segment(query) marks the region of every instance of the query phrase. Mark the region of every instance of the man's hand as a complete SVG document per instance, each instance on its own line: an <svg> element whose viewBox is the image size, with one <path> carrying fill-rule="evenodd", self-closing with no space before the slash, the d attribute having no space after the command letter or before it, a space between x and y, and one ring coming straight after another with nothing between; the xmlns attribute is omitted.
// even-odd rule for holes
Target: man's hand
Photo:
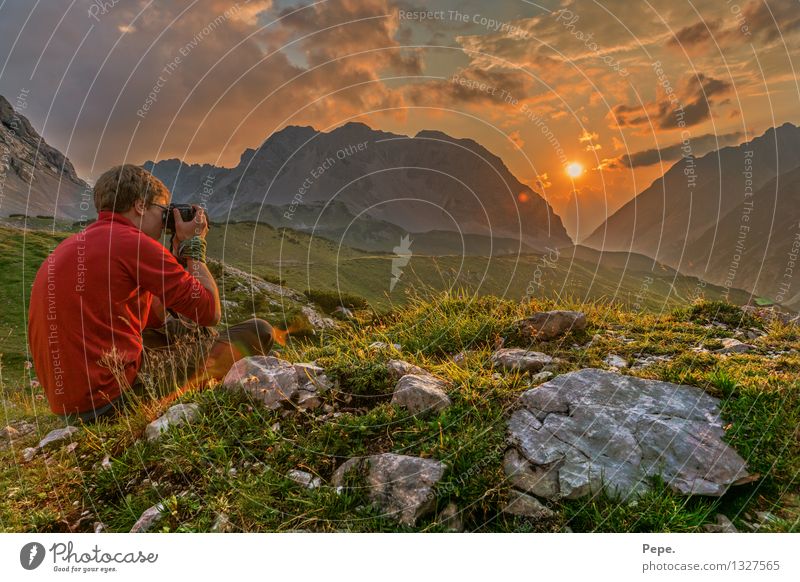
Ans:
<svg viewBox="0 0 800 582"><path fill-rule="evenodd" d="M196 212L194 219L187 221L183 221L180 212L177 208L173 209L175 221L175 241L179 243L194 236L205 238L209 228L207 218L202 207L196 205L192 205Z"/></svg>

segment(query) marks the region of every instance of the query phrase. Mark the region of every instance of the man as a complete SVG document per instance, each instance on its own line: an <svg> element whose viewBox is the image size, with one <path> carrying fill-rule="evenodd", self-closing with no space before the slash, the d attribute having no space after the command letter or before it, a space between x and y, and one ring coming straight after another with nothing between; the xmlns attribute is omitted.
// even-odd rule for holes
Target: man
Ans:
<svg viewBox="0 0 800 582"><path fill-rule="evenodd" d="M112 168L101 176L94 187L94 203L99 215L96 222L60 243L40 267L33 284L30 301L28 334L34 367L52 411L70 422L87 422L118 412L133 392L141 392L143 382L137 376L151 345L170 348L176 337L152 332L170 320L167 309L201 326L216 326L222 317L218 288L205 263L207 220L202 208L195 206L196 218L185 222L175 208L175 235L171 254L159 241L166 222L170 193L163 183L144 169L130 164ZM232 327L217 337L207 351L197 350L193 360L184 363L194 387L211 378L222 379L235 361L252 354L268 354L273 342L272 328L263 320L254 319Z"/></svg>

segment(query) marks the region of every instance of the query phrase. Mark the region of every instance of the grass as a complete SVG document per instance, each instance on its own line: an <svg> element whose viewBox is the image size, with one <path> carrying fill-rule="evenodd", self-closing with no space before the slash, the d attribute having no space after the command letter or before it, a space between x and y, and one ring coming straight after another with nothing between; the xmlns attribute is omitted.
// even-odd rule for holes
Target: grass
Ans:
<svg viewBox="0 0 800 582"><path fill-rule="evenodd" d="M631 372L639 376L694 384L720 398L727 429L726 440L747 460L750 470L760 475L756 482L737 487L720 499L678 496L659 483L633 505L602 497L552 503L558 517L536 523L501 512L510 492L501 467L505 446L505 421L519 394L528 388L525 377L515 374L496 377L488 360L497 337L507 337L507 345L524 345L508 333L516 319L532 311L555 307L554 301L518 302L457 292L410 298L407 305L388 313L363 316L323 339L311 336L291 342L279 355L292 361L317 361L339 385L324 397L341 414L333 419L302 411L289 418L252 404L245 396L216 388L184 395L180 401L198 403L203 415L198 422L170 430L157 444L138 438L147 422L162 411L157 404L144 402L120 420L83 428L77 449L21 462L20 446L0 452L0 482L8 493L0 502L0 529L7 531L90 531L93 521L103 521L110 531L128 531L144 509L162 501L167 509L159 531L208 531L223 512L239 531L446 531L437 514L453 502L458 506L466 530L492 532L559 531L568 526L574 531L697 532L720 511L741 527L744 514L768 510L777 516L769 531L799 531L797 491L800 469L800 395L797 333L776 323L768 324L752 353L729 355L693 352L688 349L733 334L732 328L709 326L679 310L663 314L635 314L605 302L559 304L564 308L580 308L588 314L588 330L529 347L562 358L559 373L599 364L611 351L630 359L647 355L668 355L673 359ZM308 491L285 477L292 468L307 471L329 483L334 470L348 457L391 451L441 460L449 467L436 489L436 510L410 529L372 509L361 487L338 494L330 486ZM451 381L452 408L420 420L389 404L392 385L384 364L398 353L369 348L373 341L401 344L403 358ZM30 386L3 379L6 418L34 421L38 430L21 444L27 446L57 424ZM154 387L170 389L167 370L147 376ZM108 454L112 466L104 471L99 465ZM699 310L714 308L698 303Z"/></svg>
<svg viewBox="0 0 800 582"><path fill-rule="evenodd" d="M556 287L552 283L570 269L569 281L589 280L592 273L584 263L566 263L540 280L559 292L526 299L525 284L537 257L523 257L524 269L518 270L505 258L495 258L486 279L494 285L505 268L520 294L477 294L475 285L455 286L443 274L451 258L414 257L404 283L377 312L351 299L357 317L322 337L305 328L276 353L292 361L317 361L339 385L324 397L340 414L335 419L301 411L289 419L254 405L243 396L217 388L186 394L179 401L198 403L203 415L198 422L171 430L156 444L139 438L148 422L162 413L166 404L143 400L121 419L83 428L74 450L63 449L23 463L20 452L60 424L25 371L25 299L38 265L65 234L0 228L0 265L6 274L0 287L6 308L0 315L2 350L0 385L3 408L0 426L24 419L36 428L13 447L0 449L0 531L90 531L95 520L104 522L110 531L128 531L143 510L161 501L168 511L158 528L164 531L208 531L223 512L240 531L411 531L371 508L361 487L338 494L328 486L308 491L285 477L292 468L307 471L329 482L335 468L352 456L383 452L394 452L439 459L449 467L436 489L436 511L419 521L414 531L445 531L438 514L452 502L458 506L466 530L494 532L562 531L697 531L722 511L741 529L744 514L770 510L777 518L766 531L799 531L800 505L797 494L800 471L800 333L797 328L753 319L734 305L717 301L686 302L692 279L676 282L682 301L651 302L652 310L609 299L636 292L636 279L621 282L607 271L596 280L603 292L587 300L587 286ZM501 513L510 491L502 470L506 419L520 394L529 387L525 377L515 374L496 376L489 358L501 338L506 345L536 349L561 359L556 373L603 365L603 359L612 352L631 362L653 355L668 359L624 373L698 386L721 400L727 440L746 460L759 480L733 489L721 499L680 497L658 483L633 506L602 497L553 503L559 517L537 523ZM453 407L425 419L413 418L389 404L393 383L385 370L388 359L400 357L449 380ZM302 304L290 297L251 290L236 277L224 276L221 264L210 263L226 302L224 323L234 323L255 314L282 328L297 324ZM354 285L343 292L360 294L371 303L379 293L371 280L387 283L391 258L342 249L340 267L332 261L334 247L311 261L315 281L333 285L317 294L340 301L335 285L337 268ZM588 329L534 345L515 335L513 322L530 312L556 308L581 310L587 314ZM698 349L718 349L738 328L763 330L750 353L724 355ZM162 394L174 390L173 367L156 360L143 375L152 391ZM307 289L308 275L285 263L257 265L261 272L283 277L295 288ZM308 250L302 234L295 233L282 243L293 248L288 261L304 261ZM375 341L401 344L402 354L370 348ZM241 229L227 232L229 246L247 233ZM408 285L415 275L427 285ZM263 244L280 243L278 232ZM111 469L101 468L106 456Z"/></svg>

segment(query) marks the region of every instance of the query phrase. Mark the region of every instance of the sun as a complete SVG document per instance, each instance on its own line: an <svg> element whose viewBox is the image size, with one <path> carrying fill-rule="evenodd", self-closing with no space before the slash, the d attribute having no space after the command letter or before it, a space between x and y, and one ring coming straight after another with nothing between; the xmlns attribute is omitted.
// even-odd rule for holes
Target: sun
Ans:
<svg viewBox="0 0 800 582"><path fill-rule="evenodd" d="M583 174L584 170L583 165L578 162L570 162L566 167L566 172L570 178L578 178Z"/></svg>

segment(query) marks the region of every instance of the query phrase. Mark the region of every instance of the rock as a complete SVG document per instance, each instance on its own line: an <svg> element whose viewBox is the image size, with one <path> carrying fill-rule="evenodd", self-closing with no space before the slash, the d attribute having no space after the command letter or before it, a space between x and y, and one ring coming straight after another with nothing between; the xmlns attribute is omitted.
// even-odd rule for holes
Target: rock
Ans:
<svg viewBox="0 0 800 582"><path fill-rule="evenodd" d="M298 382L302 390L323 394L332 388L333 384L324 372L323 368L312 363L295 363L294 367L297 374Z"/></svg>
<svg viewBox="0 0 800 582"><path fill-rule="evenodd" d="M520 489L547 499L556 499L560 496L559 477L556 462L538 465L531 465L516 449L512 448L506 452L504 459L504 470L511 484Z"/></svg>
<svg viewBox="0 0 800 582"><path fill-rule="evenodd" d="M512 489L509 495L509 499L502 511L512 515L528 517L536 519L545 519L553 517L555 513L544 505L536 498L520 491Z"/></svg>
<svg viewBox="0 0 800 582"><path fill-rule="evenodd" d="M372 343L368 346L369 349L379 351L388 351L395 350L401 353L402 349L400 344L395 343L390 345L384 342L377 341Z"/></svg>
<svg viewBox="0 0 800 582"><path fill-rule="evenodd" d="M353 470L365 470L369 499L382 510L397 517L402 524L413 526L420 517L432 510L435 505L434 487L443 476L446 466L440 461L390 453L385 453L366 457L350 459L341 465L334 473L331 484L335 487L343 487L346 474Z"/></svg>
<svg viewBox="0 0 800 582"><path fill-rule="evenodd" d="M144 533L150 530L164 518L164 506L160 503L145 510L130 530L130 533Z"/></svg>
<svg viewBox="0 0 800 582"><path fill-rule="evenodd" d="M439 514L437 518L438 523L445 527L446 531L450 532L459 533L464 531L463 521L457 505L454 503L449 503Z"/></svg>
<svg viewBox="0 0 800 582"><path fill-rule="evenodd" d="M532 339L546 341L554 339L570 331L577 331L584 330L587 324L585 314L581 312L556 310L558 311L539 312L516 323L523 335Z"/></svg>
<svg viewBox="0 0 800 582"><path fill-rule="evenodd" d="M308 489L315 489L321 486L322 482L320 478L313 475L307 472L295 469L289 471L287 474L287 478L296 483Z"/></svg>
<svg viewBox="0 0 800 582"><path fill-rule="evenodd" d="M391 403L405 408L414 415L422 415L433 412L441 412L453 403L445 392L446 384L442 381L427 375L407 374L398 381L395 387Z"/></svg>
<svg viewBox="0 0 800 582"><path fill-rule="evenodd" d="M512 483L523 490L548 499L575 499L604 490L611 497L634 498L648 490L648 476L659 475L674 490L680 493L720 496L732 485L744 483L751 479L744 460L721 439L725 434L720 417L719 400L694 387L632 377L597 369L585 369L559 376L541 386L525 391L519 399L520 408L513 413L508 422L509 440L514 448L505 455L504 468Z"/></svg>
<svg viewBox="0 0 800 582"><path fill-rule="evenodd" d="M112 468L111 460L109 455L105 455L100 464L100 468L103 470L108 470Z"/></svg>
<svg viewBox="0 0 800 582"><path fill-rule="evenodd" d="M23 436L18 429L10 425L0 429L0 450L4 450L13 444L17 440Z"/></svg>
<svg viewBox="0 0 800 582"><path fill-rule="evenodd" d="M406 375L411 374L423 376L432 376L429 372L420 367L405 361L396 359L392 359L387 364L387 368L389 375L392 379L397 380Z"/></svg>
<svg viewBox="0 0 800 582"><path fill-rule="evenodd" d="M38 453L40 449L36 447L27 447L22 452L22 457L24 462L30 462Z"/></svg>
<svg viewBox="0 0 800 582"><path fill-rule="evenodd" d="M545 366L554 362L552 357L542 353L529 351L517 348L503 348L493 353L491 359L494 366L500 367L508 371L531 372L540 372Z"/></svg>
<svg viewBox="0 0 800 582"><path fill-rule="evenodd" d="M537 385L548 380L554 376L553 372L549 371L543 371L538 373L531 376L530 379L530 383Z"/></svg>
<svg viewBox="0 0 800 582"><path fill-rule="evenodd" d="M714 351L717 353L724 354L739 353L745 353L754 349L754 346L746 344L735 338L724 338L722 340L723 348Z"/></svg>
<svg viewBox="0 0 800 582"><path fill-rule="evenodd" d="M251 397L263 403L266 407L274 410L291 401L297 394L300 387L296 368L289 362L270 356L253 356L241 359L234 364L223 380L223 386L235 390L242 390Z"/></svg>
<svg viewBox="0 0 800 582"><path fill-rule="evenodd" d="M167 410L165 414L148 424L144 432L145 438L149 441L154 441L160 438L161 434L172 427L194 422L198 417L200 412L199 405L192 403L187 404L180 404L174 405Z"/></svg>
<svg viewBox="0 0 800 582"><path fill-rule="evenodd" d="M63 428L55 429L50 432L39 442L38 447L41 450L53 450L61 447L68 441L72 441L72 439L80 430L74 426L68 426Z"/></svg>
<svg viewBox="0 0 800 582"><path fill-rule="evenodd" d="M217 512L216 515L215 520L211 527L210 532L215 533L228 533L234 530L233 525L230 520L227 514L223 512Z"/></svg>
<svg viewBox="0 0 800 582"><path fill-rule="evenodd" d="M610 354L604 359L604 363L609 366L613 368L624 368L628 367L628 363L625 359L618 355L614 354Z"/></svg>
<svg viewBox="0 0 800 582"><path fill-rule="evenodd" d="M305 410L313 410L322 406L323 402L317 392L300 389L296 394L296 404L298 408Z"/></svg>
<svg viewBox="0 0 800 582"><path fill-rule="evenodd" d="M632 366L631 365L631 370L639 370L658 363L671 361L673 357L667 356L646 356L644 357L640 357L635 359Z"/></svg>
<svg viewBox="0 0 800 582"><path fill-rule="evenodd" d="M93 525L93 529L94 533L98 534L99 533L106 533L107 529L107 525L102 522L95 522Z"/></svg>
<svg viewBox="0 0 800 582"><path fill-rule="evenodd" d="M779 521L779 518L770 512L762 512L760 511L755 513L761 525L765 524L772 523Z"/></svg>
<svg viewBox="0 0 800 582"><path fill-rule="evenodd" d="M716 514L716 523L712 524L707 524L703 526L704 531L711 533L738 533L738 531L731 521L723 514Z"/></svg>
<svg viewBox="0 0 800 582"><path fill-rule="evenodd" d="M310 325L316 330L325 330L334 329L339 326L336 321L330 318L322 316L322 315L312 308L308 306L301 307L302 314L306 317Z"/></svg>

